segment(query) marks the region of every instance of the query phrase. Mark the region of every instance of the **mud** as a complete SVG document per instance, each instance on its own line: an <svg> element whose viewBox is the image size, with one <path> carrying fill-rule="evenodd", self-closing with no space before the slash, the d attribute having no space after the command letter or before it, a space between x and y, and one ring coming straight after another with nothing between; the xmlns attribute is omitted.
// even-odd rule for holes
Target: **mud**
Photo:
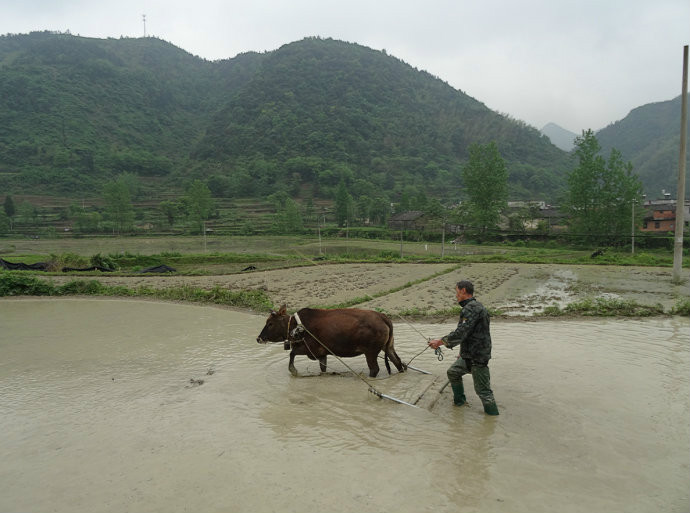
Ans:
<svg viewBox="0 0 690 513"><path fill-rule="evenodd" d="M631 300L643 305L662 305L667 312L683 297L688 298L690 294L686 271L682 285L673 284L671 269L652 267L590 266L581 265L480 263L466 264L363 264L327 264L285 269L258 270L249 273L202 276L97 276L98 280L107 285L122 285L132 288L141 286L157 288L186 286L210 289L216 286L234 290L260 289L266 292L276 306L286 303L293 311L305 306L331 306L368 297L375 298L358 305L367 308L378 308L392 314L415 311L422 315L448 309L454 306L454 284L462 278L474 281L476 297L493 310L514 316L530 316L543 311L544 307L556 305L560 307L584 298L603 297ZM73 280L75 276L54 276L46 278L58 284Z"/></svg>
<svg viewBox="0 0 690 513"><path fill-rule="evenodd" d="M451 353L440 363L429 350L421 353L413 362L433 375L411 372L376 378L372 385L384 394L419 402L418 409L377 398L338 361L329 361L329 374L319 375L318 364L301 357L296 362L301 378L290 377L282 345L255 344L265 317L215 308L125 300L23 300L0 300L0 511L65 512L138 511L272 511L531 512L684 512L688 510L690 430L690 355L687 318L529 322L498 321L493 324L492 384L501 414L498 418L486 417L468 382L470 407L453 408L448 389L439 394ZM424 348L424 337L446 334L454 324L396 324L396 350L406 362ZM366 364L362 356L347 362L366 378Z"/></svg>

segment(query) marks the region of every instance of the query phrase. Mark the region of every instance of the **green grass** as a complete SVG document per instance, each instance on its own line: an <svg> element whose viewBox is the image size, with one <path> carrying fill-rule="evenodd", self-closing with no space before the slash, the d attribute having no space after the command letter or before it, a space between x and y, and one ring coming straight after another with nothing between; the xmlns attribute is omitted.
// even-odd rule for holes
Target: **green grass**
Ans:
<svg viewBox="0 0 690 513"><path fill-rule="evenodd" d="M597 258L591 258L592 249L570 246L555 246L549 242L540 246L528 245L524 247L507 244L462 244L454 247L448 244L441 259L441 244L406 241L403 245L403 258L400 257L400 243L393 240L376 240L359 238L323 237L321 246L315 236L272 236L208 236L208 252L203 252L204 243L201 237L174 236L152 237L121 237L61 238L57 240L44 240L0 239L0 251L7 260L31 263L48 260L49 255L71 254L86 257L95 253L105 255L124 269L165 264L173 266L200 267L215 264L265 263L283 261L287 265L299 265L298 262L311 262L313 258L320 257L327 262L347 263L352 262L408 262L461 264L471 262L576 264L581 265L672 266L672 253L667 250L645 250L632 254L627 251L610 249ZM690 267L690 260L686 251L683 266Z"/></svg>
<svg viewBox="0 0 690 513"><path fill-rule="evenodd" d="M53 296L86 295L135 297L146 297L164 300L193 302L209 304L215 304L252 309L260 311L269 311L273 306L269 297L262 291L257 290L243 291L232 291L218 287L208 290L186 286L158 289L146 287L130 288L122 286L107 286L96 280L74 280L60 286L55 285L48 281L37 278L22 271L16 272L6 272L0 272L0 296Z"/></svg>
<svg viewBox="0 0 690 513"><path fill-rule="evenodd" d="M682 298L677 301L675 306L671 309L671 314L676 315L686 316L690 316L690 298Z"/></svg>
<svg viewBox="0 0 690 513"><path fill-rule="evenodd" d="M643 305L631 300L626 300L611 298L599 298L588 298L568 304L563 309L556 306L550 306L545 308L541 316L553 317L564 316L572 316L625 317L645 317L663 315L667 313L661 305Z"/></svg>

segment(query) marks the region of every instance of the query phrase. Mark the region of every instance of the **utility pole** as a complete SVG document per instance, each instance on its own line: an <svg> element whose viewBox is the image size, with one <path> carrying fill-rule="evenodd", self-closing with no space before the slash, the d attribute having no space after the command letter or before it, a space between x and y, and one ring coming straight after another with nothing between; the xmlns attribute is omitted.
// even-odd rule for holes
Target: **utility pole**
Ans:
<svg viewBox="0 0 690 513"><path fill-rule="evenodd" d="M632 203L632 215L631 236L631 252L634 256L635 250L635 208L636 200L637 199L633 198Z"/></svg>
<svg viewBox="0 0 690 513"><path fill-rule="evenodd" d="M143 14L142 16L144 32L144 38L146 38L146 14Z"/></svg>
<svg viewBox="0 0 690 513"><path fill-rule="evenodd" d="M319 248L319 255L321 255L323 254L322 250L321 231L320 221L320 217L317 217L317 228L318 232Z"/></svg>
<svg viewBox="0 0 690 513"><path fill-rule="evenodd" d="M325 213L321 216L317 215L317 223L319 242L319 255L323 255L322 245L321 228L321 218L323 218L323 224L325 229Z"/></svg>
<svg viewBox="0 0 690 513"><path fill-rule="evenodd" d="M442 222L442 229L441 254L441 258L444 258L445 237L445 217Z"/></svg>
<svg viewBox="0 0 690 513"><path fill-rule="evenodd" d="M404 221L401 220L400 242L400 257L402 260L403 256L403 243L404 225Z"/></svg>
<svg viewBox="0 0 690 513"><path fill-rule="evenodd" d="M683 244L684 216L685 191L686 155L687 127L687 106L688 84L688 45L685 44L683 54L683 68L682 87L681 110L680 150L676 210L675 236L674 249L673 282L680 283L681 279Z"/></svg>
<svg viewBox="0 0 690 513"><path fill-rule="evenodd" d="M346 221L346 254L349 254L349 221Z"/></svg>

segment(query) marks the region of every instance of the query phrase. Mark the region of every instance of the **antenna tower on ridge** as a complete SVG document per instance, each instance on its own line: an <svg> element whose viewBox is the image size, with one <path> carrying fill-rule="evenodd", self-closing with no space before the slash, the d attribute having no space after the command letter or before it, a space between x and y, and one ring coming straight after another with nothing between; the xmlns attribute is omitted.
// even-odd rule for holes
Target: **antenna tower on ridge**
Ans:
<svg viewBox="0 0 690 513"><path fill-rule="evenodd" d="M144 39L146 36L146 14L143 14L142 17L143 21L144 35Z"/></svg>

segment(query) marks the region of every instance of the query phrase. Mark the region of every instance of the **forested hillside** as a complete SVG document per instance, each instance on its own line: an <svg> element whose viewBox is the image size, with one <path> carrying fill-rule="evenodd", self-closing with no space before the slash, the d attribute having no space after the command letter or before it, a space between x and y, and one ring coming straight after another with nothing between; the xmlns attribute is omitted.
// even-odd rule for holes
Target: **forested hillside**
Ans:
<svg viewBox="0 0 690 513"><path fill-rule="evenodd" d="M406 190L450 200L461 196L460 170L467 157L469 144L495 141L508 167L513 197L553 196L562 187L564 172L571 166L567 156L532 127L493 112L484 105L425 72L414 69L394 57L354 44L312 37L264 54L250 53L211 63L156 38L120 39L93 39L46 32L0 37L0 191L7 193L100 194L103 184L124 171L141 176L153 196L162 191L181 190L195 177L206 181L216 196L262 196L278 190L329 198L342 180L354 195L364 191L392 198Z"/></svg>
<svg viewBox="0 0 690 513"><path fill-rule="evenodd" d="M115 173L127 171L143 176L163 176L185 165L190 149L203 131L208 119L226 93L253 72L245 73L240 58L236 64L227 61L211 64L158 39L89 39L60 34L39 33L28 36L0 37L0 170L17 173L8 185L13 190L39 187L47 192L96 191Z"/></svg>
<svg viewBox="0 0 690 513"><path fill-rule="evenodd" d="M625 118L610 125L600 131L596 135L606 156L613 147L622 152L624 160L632 162L635 172L639 177L649 198L653 199L659 197L663 188L675 195L677 188L680 136L681 95L672 100L645 105L632 110ZM687 168L690 168L690 153L688 153Z"/></svg>

